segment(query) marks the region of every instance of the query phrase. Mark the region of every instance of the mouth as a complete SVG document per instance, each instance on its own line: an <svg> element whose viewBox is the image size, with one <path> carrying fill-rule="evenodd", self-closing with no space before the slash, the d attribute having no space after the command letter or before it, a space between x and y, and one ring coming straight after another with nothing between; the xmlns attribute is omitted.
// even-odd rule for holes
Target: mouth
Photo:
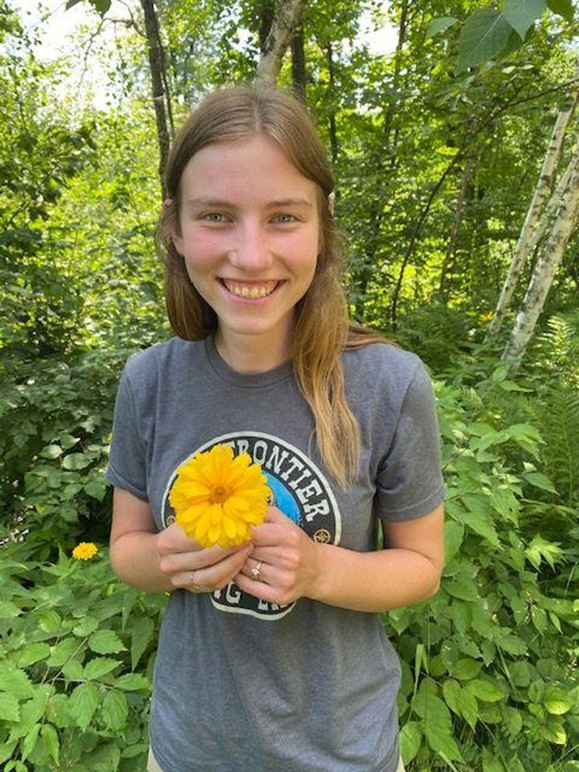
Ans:
<svg viewBox="0 0 579 772"><path fill-rule="evenodd" d="M273 293L282 282L277 280L245 282L226 279L220 279L221 283L229 292L237 297L250 300L258 300L267 297Z"/></svg>

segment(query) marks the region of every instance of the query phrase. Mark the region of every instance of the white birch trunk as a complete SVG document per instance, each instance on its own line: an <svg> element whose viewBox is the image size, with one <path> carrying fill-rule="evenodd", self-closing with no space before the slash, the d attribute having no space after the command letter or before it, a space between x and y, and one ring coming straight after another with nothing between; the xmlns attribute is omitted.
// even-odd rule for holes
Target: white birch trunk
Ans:
<svg viewBox="0 0 579 772"><path fill-rule="evenodd" d="M501 358L516 367L524 355L543 307L557 269L562 261L567 243L577 226L579 219L579 150L571 161L572 170L567 187L563 194L559 208L549 237L543 247L541 256L537 262L526 293L508 342Z"/></svg>
<svg viewBox="0 0 579 772"><path fill-rule="evenodd" d="M278 75L281 68L282 60L291 40L292 35L299 22L306 0L281 0L279 7L265 42L263 55L258 64L254 81L255 86L275 87Z"/></svg>
<svg viewBox="0 0 579 772"><path fill-rule="evenodd" d="M561 110L558 114L544 160L538 182L515 248L515 252L506 278L501 291L495 311L487 332L486 341L497 335L507 312L522 269L538 243L548 221L543 219L543 231L540 230L538 221L542 210L551 190L557 166L562 152L566 129L578 99L579 92L575 91L572 104L567 110Z"/></svg>

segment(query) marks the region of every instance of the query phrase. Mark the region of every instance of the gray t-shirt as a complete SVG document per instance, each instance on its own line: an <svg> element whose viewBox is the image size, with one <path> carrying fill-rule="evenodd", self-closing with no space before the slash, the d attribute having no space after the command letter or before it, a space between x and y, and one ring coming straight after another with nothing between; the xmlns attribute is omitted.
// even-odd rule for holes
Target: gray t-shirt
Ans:
<svg viewBox="0 0 579 772"><path fill-rule="evenodd" d="M438 431L431 383L418 357L388 344L373 344L344 352L347 399L360 424L362 440L360 470L354 485L344 491L325 468L313 437L313 417L299 390L290 363L259 374L240 374L230 369L217 352L212 339L190 343L176 338L130 357L122 377L116 405L108 481L149 502L160 530L173 518L167 497L178 467L194 453L219 443L232 445L236 453L246 451L263 466L278 507L315 540L359 551L375 550L376 518L395 523L427 515L443 500ZM165 772L392 772L398 759L396 699L400 676L398 659L383 630L380 615L346 610L303 598L283 608L257 600L230 584L227 588L199 596L180 589L170 595L162 627L155 669L151 722L152 751Z"/></svg>

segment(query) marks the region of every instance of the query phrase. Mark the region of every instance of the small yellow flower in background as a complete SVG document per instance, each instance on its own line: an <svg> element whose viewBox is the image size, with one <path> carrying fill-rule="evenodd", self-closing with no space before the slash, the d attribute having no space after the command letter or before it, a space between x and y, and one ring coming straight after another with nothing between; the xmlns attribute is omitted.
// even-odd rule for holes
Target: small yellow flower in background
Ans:
<svg viewBox="0 0 579 772"><path fill-rule="evenodd" d="M73 549L72 553L72 557L77 560L89 560L93 558L98 552L97 546L93 543L81 542Z"/></svg>
<svg viewBox="0 0 579 772"><path fill-rule="evenodd" d="M176 521L183 529L187 535L203 547L218 545L224 548L240 545L251 538L251 527L262 523L267 512L271 493L260 465L252 462L247 452L234 457L232 448L227 445L217 445L207 451L196 454L178 469L177 476L169 495L169 501L175 512Z"/></svg>

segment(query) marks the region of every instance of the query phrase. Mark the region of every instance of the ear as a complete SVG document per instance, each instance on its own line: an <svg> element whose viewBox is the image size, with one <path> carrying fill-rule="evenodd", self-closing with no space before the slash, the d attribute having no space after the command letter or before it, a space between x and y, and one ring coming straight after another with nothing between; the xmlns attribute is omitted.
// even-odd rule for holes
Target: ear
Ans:
<svg viewBox="0 0 579 772"><path fill-rule="evenodd" d="M165 199L163 203L164 216L166 223L166 229L178 253L181 254L183 241L180 230L179 215L176 203L174 199Z"/></svg>

